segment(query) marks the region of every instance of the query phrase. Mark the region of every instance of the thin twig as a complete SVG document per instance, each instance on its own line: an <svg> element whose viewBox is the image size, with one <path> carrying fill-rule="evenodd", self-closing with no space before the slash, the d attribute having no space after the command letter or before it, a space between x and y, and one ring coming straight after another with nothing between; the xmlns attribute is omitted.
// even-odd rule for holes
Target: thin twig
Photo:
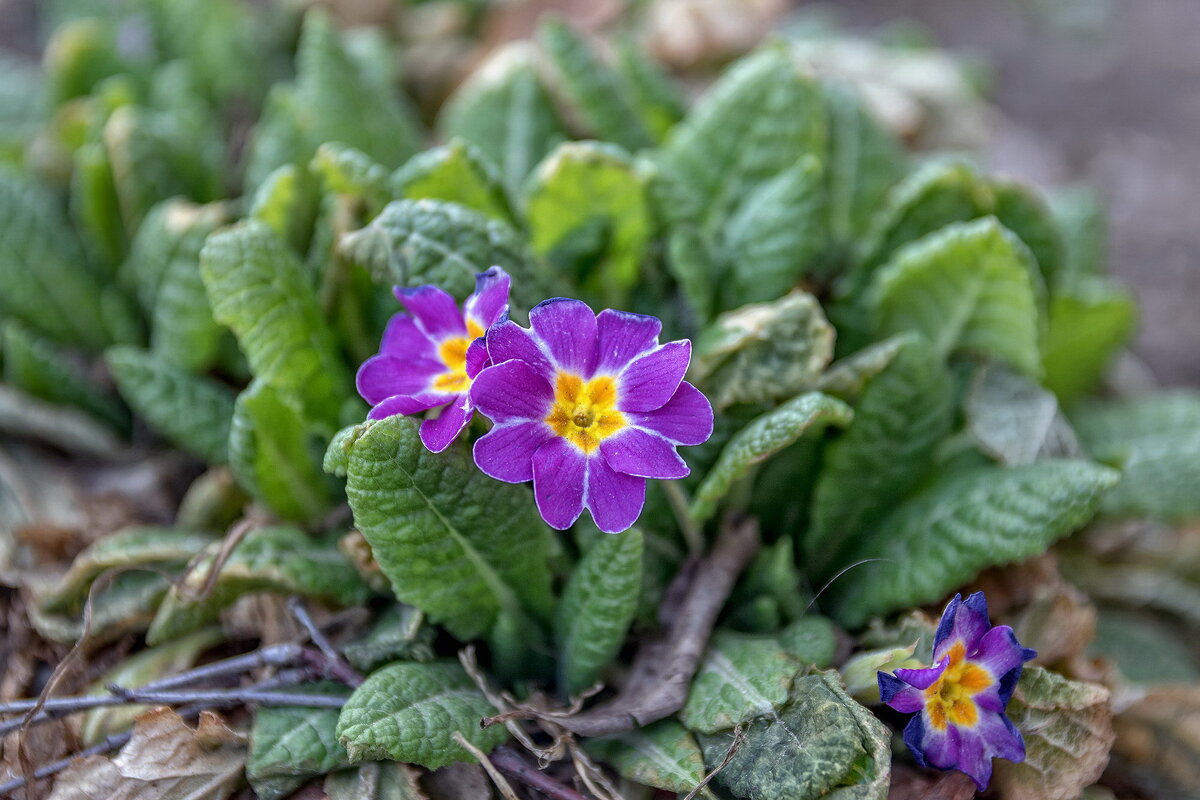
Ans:
<svg viewBox="0 0 1200 800"><path fill-rule="evenodd" d="M621 800L619 793L602 771L590 758L574 738L568 734L566 741L567 747L572 759L572 763L576 774L590 792L598 798L605 800Z"/></svg>
<svg viewBox="0 0 1200 800"><path fill-rule="evenodd" d="M666 480L661 480L657 482L663 491L670 505L691 555L700 555L704 550L704 539L703 532L689 512L690 502L685 491L678 481Z"/></svg>
<svg viewBox="0 0 1200 800"><path fill-rule="evenodd" d="M496 769L508 776L541 793L551 800L588 800L583 795L557 781L528 763L517 750L507 746L500 746L493 751L490 758Z"/></svg>
<svg viewBox="0 0 1200 800"><path fill-rule="evenodd" d="M271 706L291 706L333 708L341 708L347 700L343 696L276 692L256 689L211 690L148 692L138 689L131 689L109 684L108 689L118 697L137 704L161 704L172 705L190 703L241 703Z"/></svg>
<svg viewBox="0 0 1200 800"><path fill-rule="evenodd" d="M505 800L520 800L504 776L492 762L488 755L474 745L460 732L456 730L451 737L462 747L472 754L485 770Z"/></svg>
<svg viewBox="0 0 1200 800"><path fill-rule="evenodd" d="M734 730L734 738L721 763L707 774L682 800L694 800L716 775L723 770L736 754L744 742L745 738L745 723L738 725Z"/></svg>
<svg viewBox="0 0 1200 800"><path fill-rule="evenodd" d="M175 582L176 590L181 598L192 603L199 602L208 597L214 589L226 562L248 534L262 525L264 520L252 515L247 515L238 520L228 531L217 552L210 562L203 584L197 591L188 586L191 577L204 561L206 557L203 552L200 558L189 565Z"/></svg>
<svg viewBox="0 0 1200 800"><path fill-rule="evenodd" d="M324 634L316 625L300 598L292 595L287 601L288 609L307 632L311 640L324 657L325 677L333 678L354 688L361 686L365 679L363 675L353 668L340 652L335 648Z"/></svg>

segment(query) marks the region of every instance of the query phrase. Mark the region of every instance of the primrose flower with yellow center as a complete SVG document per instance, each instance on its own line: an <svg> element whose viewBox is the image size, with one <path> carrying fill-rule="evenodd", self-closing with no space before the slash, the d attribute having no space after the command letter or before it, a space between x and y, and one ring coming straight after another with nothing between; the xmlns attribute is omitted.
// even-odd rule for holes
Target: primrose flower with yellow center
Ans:
<svg viewBox="0 0 1200 800"><path fill-rule="evenodd" d="M882 701L899 712L916 713L904 730L904 740L920 764L945 770L958 769L971 777L982 792L990 781L993 756L1019 762L1025 759L1024 739L1004 713L1020 676L1024 662L1036 657L1036 652L1020 646L1010 626L990 626L985 595L979 591L963 601L959 594L947 605L936 633L932 667L925 669L897 669L894 676L880 671L878 678Z"/></svg>
<svg viewBox="0 0 1200 800"><path fill-rule="evenodd" d="M447 448L471 420L473 409L468 392L473 381L489 363L483 337L488 327L507 315L510 278L500 267L494 267L476 277L476 290L459 309L453 297L436 286L394 290L397 298L408 312L394 315L386 328L379 353L362 364L355 379L360 395L373 406L369 418L380 419L398 414L417 414L442 406L439 416L423 421L419 434L427 449L437 453Z"/></svg>
<svg viewBox="0 0 1200 800"><path fill-rule="evenodd" d="M636 521L644 504L647 478L678 479L690 473L675 447L704 443L713 431L713 411L704 394L682 379L690 362L691 343L685 340L658 344L661 324L657 318L608 309L596 314L582 301L555 297L531 310L529 331L507 320L490 327L485 341L492 364L477 376L469 393L476 408L496 425L473 445L476 465L487 475L513 484L533 480L535 500L543 520L556 529L567 529L587 507L600 530L613 533L627 529Z"/></svg>

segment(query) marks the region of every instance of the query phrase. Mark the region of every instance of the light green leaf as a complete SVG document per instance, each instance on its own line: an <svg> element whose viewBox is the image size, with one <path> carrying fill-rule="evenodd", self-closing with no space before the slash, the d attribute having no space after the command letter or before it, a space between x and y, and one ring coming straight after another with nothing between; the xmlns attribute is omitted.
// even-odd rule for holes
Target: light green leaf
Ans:
<svg viewBox="0 0 1200 800"><path fill-rule="evenodd" d="M248 222L209 237L201 253L200 268L216 320L232 328L255 376L300 399L306 421L327 425L332 434L344 400L352 394L349 380L332 334L325 322L303 266L275 235L262 223Z"/></svg>
<svg viewBox="0 0 1200 800"><path fill-rule="evenodd" d="M687 793L694 789L705 777L705 767L702 752L693 735L673 719L666 719L642 728L638 728L616 736L587 740L587 749L614 766L621 776L635 782L670 792ZM716 796L706 786L698 796L713 800Z"/></svg>
<svg viewBox="0 0 1200 800"><path fill-rule="evenodd" d="M991 181L993 205L991 212L1002 224L1021 239L1035 257L1044 285L1052 287L1057 285L1063 274L1064 246L1062 236L1051 210L1045 200L1031 187L1024 184L1008 181Z"/></svg>
<svg viewBox="0 0 1200 800"><path fill-rule="evenodd" d="M679 286L680 291L690 308L692 325L698 328L708 323L715 313L716 288L726 269L724 261L710 237L694 225L682 224L673 227L668 235L666 267Z"/></svg>
<svg viewBox="0 0 1200 800"><path fill-rule="evenodd" d="M307 131L302 127L300 103L296 86L277 82L269 91L249 142L244 182L244 193L248 196L256 196L269 175L282 168L290 166L298 170L302 170L312 153Z"/></svg>
<svg viewBox="0 0 1200 800"><path fill-rule="evenodd" d="M660 143L671 129L681 120L686 112L686 103L681 90L659 64L653 60L629 37L620 37L616 43L616 61L614 66L618 73L623 87L644 126L656 143Z"/></svg>
<svg viewBox="0 0 1200 800"><path fill-rule="evenodd" d="M433 659L433 641L436 631L427 624L424 614L411 607L397 604L383 612L370 631L361 639L345 645L342 649L348 661L359 670L369 671L387 662L399 660L429 661Z"/></svg>
<svg viewBox="0 0 1200 800"><path fill-rule="evenodd" d="M0 50L0 71L7 77L0 85L0 164L7 163L19 167L23 162L26 145L44 123L50 107L45 78L40 69L26 59Z"/></svg>
<svg viewBox="0 0 1200 800"><path fill-rule="evenodd" d="M1122 483L1105 497L1102 510L1105 514L1122 517L1147 517L1172 521L1183 521L1200 515L1200 394L1193 391L1175 390L1108 404L1095 403L1080 410L1071 417L1086 448L1097 460L1120 468L1123 474Z"/></svg>
<svg viewBox="0 0 1200 800"><path fill-rule="evenodd" d="M774 402L789 398L813 384L832 358L835 333L815 297L796 290L774 302L749 305L723 314L696 338L689 375L704 391L718 410L740 403Z"/></svg>
<svg viewBox="0 0 1200 800"><path fill-rule="evenodd" d="M842 553L849 542L888 511L922 479L933 463L934 446L949 432L954 420L954 388L950 375L922 337L908 335L889 366L869 381L855 405L853 423L825 451L824 462L815 487L811 526L803 539L807 563L811 574L825 576L843 565Z"/></svg>
<svg viewBox="0 0 1200 800"><path fill-rule="evenodd" d="M1063 261L1060 281L1065 282L1087 277L1104 275L1108 268L1108 234L1104 210L1095 190L1085 187L1075 187L1052 194L1050 206L1063 239Z"/></svg>
<svg viewBox="0 0 1200 800"><path fill-rule="evenodd" d="M260 99L270 72L264 63L270 51L264 32L271 29L260 16L251 12L257 8L232 0L170 0L148 4L164 47L169 53L185 60L188 67L202 82L202 87L218 99L238 95Z"/></svg>
<svg viewBox="0 0 1200 800"><path fill-rule="evenodd" d="M1029 379L995 364L984 366L976 375L966 395L963 407L968 431L982 450L1003 465L1010 466L1032 463L1043 458L1066 457L1080 457L1082 452L1074 431L1060 411L1055 395Z"/></svg>
<svg viewBox="0 0 1200 800"><path fill-rule="evenodd" d="M975 222L951 225L903 248L875 274L868 298L877 337L914 329L927 336L940 358L961 351L999 358L1033 378L1040 374L1039 321L1037 269L1029 250L1017 238L990 217Z"/></svg>
<svg viewBox="0 0 1200 800"><path fill-rule="evenodd" d="M304 252L312 233L312 227L316 216L318 199L316 181L309 171L301 169L295 164L289 163L279 167L262 179L258 184L250 203L247 218L263 223L278 237L298 253ZM318 151L316 157L319 163L324 151L324 144Z"/></svg>
<svg viewBox="0 0 1200 800"><path fill-rule="evenodd" d="M662 209L671 221L688 220L708 225L720 224L758 185L795 165L806 154L824 158L827 145L825 112L820 90L783 47L768 47L735 63L671 132L657 154L657 162L679 186L671 198L673 206Z"/></svg>
<svg viewBox="0 0 1200 800"><path fill-rule="evenodd" d="M561 272L574 273L588 292L604 297L607 304L619 307L628 301L628 293L638 282L649 241L653 232L645 183L626 154L618 148L603 144L583 142L562 144L537 169L526 190L526 209L532 250L555 265Z"/></svg>
<svg viewBox="0 0 1200 800"><path fill-rule="evenodd" d="M1005 564L1045 552L1050 544L1086 523L1097 510L1104 493L1118 483L1119 473L1087 461L1051 460L1014 468L986 467L939 476L923 491L904 503L861 538L846 552L847 559L882 559L848 572L832 586L834 616L848 626L857 627L873 615L941 600L950 590L965 583L986 567Z"/></svg>
<svg viewBox="0 0 1200 800"><path fill-rule="evenodd" d="M246 778L260 800L279 800L289 796L309 779L349 765L348 754L335 735L339 709L283 706L264 706L256 710L250 736L250 751L246 766ZM349 694L344 686L327 681L301 686L299 692L328 695Z"/></svg>
<svg viewBox="0 0 1200 800"><path fill-rule="evenodd" d="M170 587L169 579L153 572L140 570L121 573L115 577L105 590L93 595L88 642L95 646L111 642L130 634L139 634L145 631L154 618L156 611ZM44 638L67 645L74 645L84 633L81 615L77 613L60 614L47 611L36 605L27 606L30 625Z"/></svg>
<svg viewBox="0 0 1200 800"><path fill-rule="evenodd" d="M557 633L562 686L568 695L574 695L592 685L618 654L636 610L642 578L643 537L641 531L634 529L621 534L607 535L590 548L572 572L564 590L557 612Z"/></svg>
<svg viewBox="0 0 1200 800"><path fill-rule="evenodd" d="M540 78L535 63L537 57L530 44L519 42L501 48L463 83L445 106L438 123L445 139L459 137L476 147L497 166L510 191L517 192L535 166L559 143L569 138Z"/></svg>
<svg viewBox="0 0 1200 800"><path fill-rule="evenodd" d="M445 625L458 639L467 640L487 631L502 609L518 616L523 606L544 617L550 601L545 531L527 489L491 480L478 471L462 448L453 448L441 454L430 454L419 441L417 421L396 415L374 423L354 443L348 464L347 493L357 526L371 545L375 558L392 583L397 598L427 613L433 622Z"/></svg>
<svg viewBox="0 0 1200 800"><path fill-rule="evenodd" d="M784 449L807 434L821 432L828 425L843 427L854 417L851 408L835 398L812 391L798 396L777 408L760 415L735 434L725 446L718 459L695 492L689 514L696 521L706 520L714 514L720 501L735 483L749 473L752 467Z"/></svg>
<svg viewBox="0 0 1200 800"><path fill-rule="evenodd" d="M1057 395L1062 403L1069 404L1095 387L1115 355L1129 339L1135 327L1137 311L1134 299L1128 291L1104 279L1084 277L1065 281L1051 297L1048 310L1048 325L1043 342L1042 364L1045 375L1044 384Z"/></svg>
<svg viewBox="0 0 1200 800"><path fill-rule="evenodd" d="M69 210L84 243L99 262L111 268L121 263L128 251L129 238L122 221L112 170L104 144L98 141L84 143L74 153L70 187Z"/></svg>
<svg viewBox="0 0 1200 800"><path fill-rule="evenodd" d="M885 726L860 705L847 696L835 671L797 678L792 691L792 702L777 715L761 716L748 727L744 743L713 781L718 787L743 800L817 800L886 800L890 776L890 734ZM731 732L699 737L707 766L712 769L723 761L732 741Z"/></svg>
<svg viewBox="0 0 1200 800"><path fill-rule="evenodd" d="M741 204L724 226L725 256L732 267L720 293L729 300L721 304L726 308L741 306L747 303L774 300L796 286L815 257L825 249L827 234L827 216L823 166L817 156L807 155L794 165L759 186Z"/></svg>
<svg viewBox="0 0 1200 800"><path fill-rule="evenodd" d="M119 53L115 20L101 18L97 13L70 20L63 19L47 43L43 61L50 95L56 105L66 100L90 93L95 85L109 76L132 72L135 68Z"/></svg>
<svg viewBox="0 0 1200 800"><path fill-rule="evenodd" d="M714 635L692 682L686 703L680 714L680 721L690 730L710 734L729 729L759 716L772 715L787 702L793 679L802 667L781 645L775 637L741 634L725 631Z"/></svg>
<svg viewBox="0 0 1200 800"><path fill-rule="evenodd" d="M361 151L339 143L327 142L319 146L309 167L310 171L320 177L326 190L337 194L361 198L367 207L366 215L373 218L392 197L388 170Z"/></svg>
<svg viewBox="0 0 1200 800"><path fill-rule="evenodd" d="M214 542L181 582L174 585L162 603L147 636L147 642L153 645L181 636L216 620L220 612L246 594L257 592L302 596L340 607L364 604L370 595L369 589L336 547L336 536L311 537L295 527L277 525L260 528L249 533L224 563L210 593L193 601L208 580L221 544Z"/></svg>
<svg viewBox="0 0 1200 800"><path fill-rule="evenodd" d="M356 768L332 773L327 777L323 787L330 800L429 800L419 782L424 773L411 765L390 761L362 763Z"/></svg>
<svg viewBox="0 0 1200 800"><path fill-rule="evenodd" d="M458 664L450 662L418 663L399 662L373 673L354 693L343 708L337 726L337 734L354 762L370 759L389 759L416 764L431 769L458 761L474 761L470 753L451 738L458 731L473 745L486 752L504 742L508 735L503 725L480 728L480 719L497 713Z"/></svg>
<svg viewBox="0 0 1200 800"><path fill-rule="evenodd" d="M867 651L856 654L843 664L840 671L848 692L854 699L864 704L877 705L881 702L878 680L879 672L894 673L895 669L908 668L925 668L925 661L915 657L916 641L906 646Z"/></svg>
<svg viewBox="0 0 1200 800"><path fill-rule="evenodd" d="M833 663L838 644L834 624L825 617L811 614L798 619L779 632L778 639L785 650L803 665L824 668Z"/></svg>
<svg viewBox="0 0 1200 800"><path fill-rule="evenodd" d="M513 223L515 218L506 189L494 168L480 150L462 139L455 138L449 144L428 150L412 158L391 176L392 195L398 198L419 199L435 199L456 203L504 222Z"/></svg>
<svg viewBox="0 0 1200 800"><path fill-rule="evenodd" d="M821 375L814 388L825 393L833 395L847 402L855 402L874 378L889 367L898 355L908 346L912 334L900 334L880 342L874 343L835 362Z"/></svg>
<svg viewBox="0 0 1200 800"><path fill-rule="evenodd" d="M166 361L154 354L131 347L111 347L106 353L106 362L122 396L136 412L175 444L214 464L224 463L228 460L227 446L231 420L234 410L234 392L226 386L206 376L195 375Z"/></svg>

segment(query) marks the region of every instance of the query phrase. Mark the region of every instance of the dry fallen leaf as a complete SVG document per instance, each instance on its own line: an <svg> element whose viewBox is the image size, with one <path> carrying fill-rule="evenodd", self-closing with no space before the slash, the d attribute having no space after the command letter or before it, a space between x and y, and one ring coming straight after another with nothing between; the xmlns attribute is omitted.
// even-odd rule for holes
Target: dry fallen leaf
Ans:
<svg viewBox="0 0 1200 800"><path fill-rule="evenodd" d="M1114 721L1117 738L1112 751L1141 772L1150 773L1175 785L1176 789L1195 791L1200 785L1200 687L1192 685L1158 687L1150 690L1140 699L1120 712Z"/></svg>
<svg viewBox="0 0 1200 800"><path fill-rule="evenodd" d="M892 780L887 800L971 800L976 794L975 785L969 776L955 771L939 774L929 770L921 770L906 766L894 766Z"/></svg>

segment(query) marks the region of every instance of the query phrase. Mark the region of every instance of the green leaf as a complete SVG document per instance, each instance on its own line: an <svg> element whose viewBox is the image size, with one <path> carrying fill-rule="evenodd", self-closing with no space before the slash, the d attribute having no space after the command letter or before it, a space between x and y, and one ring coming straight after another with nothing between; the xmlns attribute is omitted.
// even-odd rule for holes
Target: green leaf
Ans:
<svg viewBox="0 0 1200 800"><path fill-rule="evenodd" d="M121 263L128 251L129 238L122 220L111 166L106 149L102 142L86 142L75 151L70 186L69 210L85 245L98 261L110 267Z"/></svg>
<svg viewBox="0 0 1200 800"><path fill-rule="evenodd" d="M753 467L789 446L807 434L817 434L830 425L845 427L853 417L852 408L834 398L812 391L798 396L780 406L757 417L733 436L723 449L718 459L695 492L689 514L695 521L704 521L714 514L720 501L737 481L746 476Z"/></svg>
<svg viewBox="0 0 1200 800"><path fill-rule="evenodd" d="M453 202L507 223L513 223L515 218L506 189L492 165L478 148L456 137L449 144L428 150L412 158L390 177L391 194L397 198L418 199L433 199Z"/></svg>
<svg viewBox="0 0 1200 800"><path fill-rule="evenodd" d="M820 89L782 47L768 47L735 63L692 109L686 118L674 128L656 155L659 165L679 185L664 213L673 221L688 220L711 226L720 223L761 183L794 166L803 156L811 154L823 159L827 145L826 120Z"/></svg>
<svg viewBox="0 0 1200 800"><path fill-rule="evenodd" d="M686 102L680 89L659 64L646 55L631 37L620 37L616 43L616 60L614 66L618 73L623 87L644 126L656 143L660 143L686 113Z"/></svg>
<svg viewBox="0 0 1200 800"><path fill-rule="evenodd" d="M526 488L497 482L481 474L460 447L438 454L429 453L418 439L418 422L397 415L374 423L354 443L348 464L347 493L357 526L371 545L375 557L400 600L426 612L434 623L444 624L458 639L467 640L487 631L502 609L516 615L525 607L544 617L550 602L545 531Z"/></svg>
<svg viewBox="0 0 1200 800"><path fill-rule="evenodd" d="M950 590L969 581L985 567L1006 564L1044 552L1050 544L1086 523L1097 510L1104 493L1118 483L1119 473L1087 461L1051 460L1013 468L986 467L940 475L923 491L902 504L848 550L847 559L881 559L848 572L832 586L834 616L849 627L858 627L871 616L907 607L940 601Z"/></svg>
<svg viewBox="0 0 1200 800"><path fill-rule="evenodd" d="M715 313L716 287L725 272L725 263L709 236L696 226L687 224L673 226L669 233L666 264L668 271L675 280L689 307L692 325L698 328L708 323Z"/></svg>
<svg viewBox="0 0 1200 800"><path fill-rule="evenodd" d="M0 164L7 163L18 167L24 162L26 145L44 123L50 107L45 78L41 70L24 58L0 50L0 71L7 77L0 85Z"/></svg>
<svg viewBox="0 0 1200 800"><path fill-rule="evenodd" d="M332 773L327 777L323 787L330 800L429 800L418 780L425 774L411 765L390 761L363 763L356 768Z"/></svg>
<svg viewBox="0 0 1200 800"><path fill-rule="evenodd" d="M761 185L745 199L725 224L724 235L725 255L731 265L730 273L722 288L722 296L730 299L721 305L727 308L778 298L798 283L815 257L825 249L827 234L827 213L823 166L817 157L808 154L797 163Z"/></svg>
<svg viewBox="0 0 1200 800"><path fill-rule="evenodd" d="M801 587L803 579L796 566L794 541L790 535L784 534L775 543L760 548L750 566L745 570L726 604L741 622L739 611L743 608L769 605L778 621L764 628L749 627L738 624L738 629L750 632L764 632L777 630L782 623L803 617L804 613L804 591Z"/></svg>
<svg viewBox="0 0 1200 800"><path fill-rule="evenodd" d="M835 334L815 297L796 290L774 302L749 305L723 314L695 339L690 376L705 392L716 408L723 409L737 403L773 402L789 398L812 385L832 359Z"/></svg>
<svg viewBox="0 0 1200 800"><path fill-rule="evenodd" d="M901 249L890 262L877 271L868 297L877 338L913 329L928 338L940 358L961 351L999 358L1032 378L1040 374L1039 317L1036 266L1027 248L1012 234L991 218L950 226Z"/></svg>
<svg viewBox="0 0 1200 800"><path fill-rule="evenodd" d="M93 595L88 641L91 646L99 646L120 639L125 636L145 632L171 585L168 579L154 572L138 570L121 573L115 577L106 589ZM38 606L27 607L30 625L45 639L68 645L74 645L85 632L80 614L73 613L63 614L51 613Z"/></svg>
<svg viewBox="0 0 1200 800"><path fill-rule="evenodd" d="M119 439L109 426L99 422L91 416L73 408L50 404L0 382L0 432L23 438L40 440L68 453L79 453L96 456L103 460L119 459L127 450L127 445Z"/></svg>
<svg viewBox="0 0 1200 800"><path fill-rule="evenodd" d="M172 0L149 4L165 49L171 54L183 59L199 80L197 91L203 90L212 97L222 99L235 95L260 99L269 75L265 62L270 50L264 32L271 29L259 15L251 14L253 7L231 0Z"/></svg>
<svg viewBox="0 0 1200 800"><path fill-rule="evenodd" d="M705 777L705 767L702 753L693 735L673 719L666 719L642 728L638 728L616 736L587 740L587 748L612 765L622 777L635 782L670 792L687 793L696 787ZM698 796L712 800L716 797L706 786Z"/></svg>
<svg viewBox="0 0 1200 800"><path fill-rule="evenodd" d="M1095 192L1087 187L1076 187L1055 193L1051 199L1051 209L1063 239L1063 258L1060 282L1066 282L1091 276L1103 276L1108 270L1108 234L1104 211Z"/></svg>
<svg viewBox="0 0 1200 800"><path fill-rule="evenodd" d="M1034 256L1045 286L1057 286L1063 272L1064 246L1058 225L1046 201L1027 185L1008 181L991 181L993 201L992 214L1008 229L1017 235L1026 245Z"/></svg>
<svg viewBox="0 0 1200 800"><path fill-rule="evenodd" d="M1120 468L1124 474L1121 483L1105 497L1101 510L1108 515L1122 517L1147 517L1171 521L1183 521L1200 515L1200 394L1193 391L1175 390L1108 404L1095 403L1078 411L1071 417L1086 448L1097 460Z"/></svg>
<svg viewBox="0 0 1200 800"><path fill-rule="evenodd" d="M275 235L297 252L304 252L312 233L312 227L316 216L318 199L316 181L310 172L290 163L279 167L262 179L258 184L251 201L247 217L262 223L272 230ZM328 153L324 145L317 151L316 162L321 163L323 153Z"/></svg>
<svg viewBox="0 0 1200 800"><path fill-rule="evenodd" d="M1069 404L1094 388L1118 351L1126 344L1133 332L1137 316L1136 302L1128 291L1104 279L1086 278L1067 280L1051 298L1048 310L1048 325L1043 342L1042 364L1045 375L1044 384L1057 395L1062 403Z"/></svg>
<svg viewBox="0 0 1200 800"><path fill-rule="evenodd" d="M821 375L814 388L837 397L848 402L855 402L874 378L889 367L894 360L908 345L912 335L907 333L897 335L881 342L874 343L835 362Z"/></svg>
<svg viewBox="0 0 1200 800"><path fill-rule="evenodd" d="M237 398L228 435L229 463L239 485L284 518L304 522L316 522L335 502L329 481L322 472L321 439L307 425L296 405L268 383L256 379Z"/></svg>
<svg viewBox="0 0 1200 800"><path fill-rule="evenodd" d="M556 78L555 87L567 102L591 137L613 142L632 151L652 146L655 142L615 72L594 54L590 45L573 29L558 18L545 17L539 26L537 40L546 56Z"/></svg>
<svg viewBox="0 0 1200 800"><path fill-rule="evenodd" d="M250 736L250 751L246 766L246 776L257 797L263 800L279 800L289 796L309 779L349 765L348 754L335 735L339 709L283 706L264 706L256 710ZM345 687L329 681L301 686L299 692L327 695L349 694Z"/></svg>
<svg viewBox="0 0 1200 800"><path fill-rule="evenodd" d="M1139 611L1102 607L1096 619L1095 638L1086 651L1088 658L1102 658L1116 666L1123 680L1142 685L1165 684L1195 684L1200 681L1200 665L1186 637L1180 637L1177 626L1143 610Z"/></svg>
<svg viewBox="0 0 1200 800"><path fill-rule="evenodd" d="M306 421L325 424L331 434L336 428L343 401L353 393L333 336L325 322L303 266L275 235L261 223L249 222L210 236L201 253L200 268L216 320L232 328L255 376L284 392L300 399Z"/></svg>
<svg viewBox="0 0 1200 800"><path fill-rule="evenodd" d="M831 621L824 617L813 614L804 616L789 625L779 632L778 639L785 650L803 665L823 668L833 664L838 645L835 627Z"/></svg>
<svg viewBox="0 0 1200 800"><path fill-rule="evenodd" d="M294 527L277 525L260 528L250 532L222 565L211 591L200 599L192 600L209 579L221 542L211 544L182 582L173 586L161 605L147 636L147 643L155 644L173 639L217 620L220 612L246 594L261 592L310 598L339 607L361 605L369 598L369 589L336 546L336 536L314 538Z"/></svg>
<svg viewBox="0 0 1200 800"><path fill-rule="evenodd" d="M89 94L97 83L110 76L133 71L133 66L121 55L118 45L116 20L99 18L99 15L91 14L81 18L65 21L53 31L53 35L47 43L43 61L50 95L56 105L71 98Z"/></svg>
<svg viewBox="0 0 1200 800"><path fill-rule="evenodd" d="M337 726L337 734L354 762L370 759L390 759L419 765L431 769L458 761L474 761L470 753L451 738L456 731L476 747L486 752L504 742L508 735L503 725L480 728L480 719L497 713L458 664L452 662L414 663L398 662L373 673L354 693L343 708Z"/></svg>
<svg viewBox="0 0 1200 800"><path fill-rule="evenodd" d="M1002 794L1008 797L1034 797L1049 800L1072 800L1079 797L1083 789L1099 780L1109 761L1109 751L1114 741L1112 698L1110 691L1101 685L1070 680L1038 666L1026 666L1007 709L1009 720L1022 732L1025 742L1025 759L1021 764L996 759L993 781Z"/></svg>
<svg viewBox="0 0 1200 800"><path fill-rule="evenodd" d="M589 142L563 144L544 160L530 180L526 193L526 209L532 250L556 266L560 272L575 273L586 291L605 298L607 304L619 307L628 301L630 292L641 276L641 268L653 230L644 181L624 151L612 146Z"/></svg>
<svg viewBox="0 0 1200 800"><path fill-rule="evenodd" d="M1082 453L1074 431L1060 411L1055 395L1029 379L998 365L986 365L975 375L964 402L967 429L982 451L1006 466L1032 463L1045 458L1064 457L1079 457Z"/></svg>
<svg viewBox="0 0 1200 800"><path fill-rule="evenodd" d="M825 576L843 565L842 553L857 534L877 521L919 483L932 465L935 445L949 432L954 420L954 388L950 375L922 337L908 335L889 366L869 381L855 405L853 423L825 451L824 462L815 487L811 526L803 539L807 564L811 574Z"/></svg>
<svg viewBox="0 0 1200 800"><path fill-rule="evenodd" d="M154 354L131 347L114 347L106 352L106 362L122 396L136 412L176 445L214 464L224 463L228 460L227 445L231 421L234 411L234 392L226 386L208 377L192 374Z"/></svg>
<svg viewBox="0 0 1200 800"><path fill-rule="evenodd" d="M710 734L729 729L759 716L772 715L787 702L792 682L801 666L781 645L775 637L741 634L725 631L714 635L692 682L686 703L680 714L680 720L689 730Z"/></svg>
<svg viewBox="0 0 1200 800"><path fill-rule="evenodd" d="M622 534L607 535L590 548L570 575L557 611L557 634L562 686L568 695L574 695L592 685L618 654L638 605L639 590L642 582L643 537L639 530L634 529Z"/></svg>
<svg viewBox="0 0 1200 800"><path fill-rule="evenodd" d="M269 175L280 169L290 166L298 170L302 170L312 154L307 132L300 123L301 108L296 87L290 84L278 83L271 87L249 143L244 182L244 193L248 196L256 195Z"/></svg>
<svg viewBox="0 0 1200 800"><path fill-rule="evenodd" d="M439 127L445 139L459 137L478 148L497 167L510 191L517 192L533 169L556 145L569 138L534 65L537 57L531 45L520 41L500 49L464 82L446 104L439 120Z"/></svg>
<svg viewBox="0 0 1200 800"><path fill-rule="evenodd" d="M836 671L797 678L792 691L792 702L779 713L757 718L746 731L745 741L713 781L717 787L742 800L817 800L886 800L890 775L890 733L881 722L845 694ZM699 737L707 766L712 769L723 761L731 743L732 733Z"/></svg>
<svg viewBox="0 0 1200 800"><path fill-rule="evenodd" d="M429 661L433 659L433 641L436 631L426 623L425 614L411 607L397 604L383 612L370 631L362 639L345 645L342 650L348 661L359 670L369 671L387 662L399 660Z"/></svg>
<svg viewBox="0 0 1200 800"><path fill-rule="evenodd" d="M309 167L310 171L320 177L327 191L340 195L347 195L361 199L367 207L366 214L372 218L393 197L388 170L363 152L339 143L326 142L319 146Z"/></svg>

